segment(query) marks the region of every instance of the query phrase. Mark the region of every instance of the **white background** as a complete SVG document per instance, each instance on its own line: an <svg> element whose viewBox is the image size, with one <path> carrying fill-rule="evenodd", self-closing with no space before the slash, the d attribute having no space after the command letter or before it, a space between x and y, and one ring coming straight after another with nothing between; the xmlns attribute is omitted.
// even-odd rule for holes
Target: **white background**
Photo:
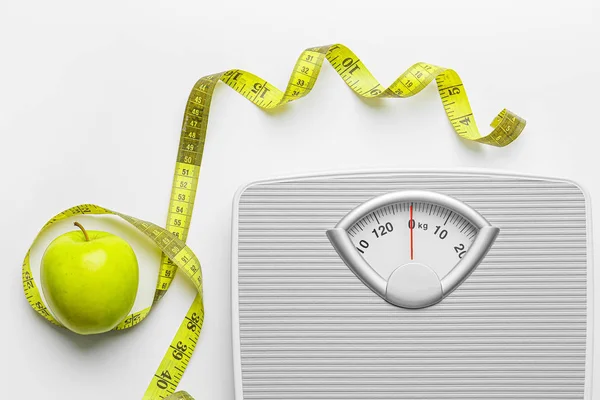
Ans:
<svg viewBox="0 0 600 400"><path fill-rule="evenodd" d="M596 1L399 1L393 2L311 1L236 2L232 1L5 1L0 1L0 199L2 227L0 242L2 256L0 398L22 397L30 399L137 399L142 395L195 293L182 275L149 319L132 331L83 338L48 325L31 311L23 296L20 275L21 260L40 227L55 213L78 203L91 202L161 224L165 221L184 103L193 84L201 76L233 67L250 70L282 88L301 49L340 41L353 49L384 85L392 82L400 72L418 60L456 69L463 78L482 131L488 133L487 123L505 106L529 121L521 138L508 148L499 149L467 143L454 135L433 86L411 100L362 101L354 95L327 64L315 89L308 97L269 114L261 111L223 84L217 87L211 110L208 139L193 222L188 242L202 260L205 281L206 320L200 344L180 386L198 399L233 400L232 356L229 287L231 200L236 189L248 181L298 173L385 168L433 168L478 167L574 179L592 196L596 227L600 226L600 199L598 122L599 106L600 3ZM85 219L88 227L110 230L131 239L141 260L142 278L137 309L151 300L159 254L119 222ZM72 226L62 225L43 238L34 249L34 271L48 240Z"/></svg>

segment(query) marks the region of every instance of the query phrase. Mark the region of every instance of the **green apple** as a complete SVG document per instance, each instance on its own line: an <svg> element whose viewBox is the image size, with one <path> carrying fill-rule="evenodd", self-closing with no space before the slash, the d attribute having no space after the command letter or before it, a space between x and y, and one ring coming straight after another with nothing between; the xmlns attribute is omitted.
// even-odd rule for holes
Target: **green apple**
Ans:
<svg viewBox="0 0 600 400"><path fill-rule="evenodd" d="M85 335L101 333L111 330L126 318L134 303L137 293L139 277L138 264L134 251L126 241L110 233L98 231L86 231L78 222L74 223L80 230L65 233L52 241L42 257L41 270L41 282L44 295L53 314L65 327L74 332Z"/></svg>

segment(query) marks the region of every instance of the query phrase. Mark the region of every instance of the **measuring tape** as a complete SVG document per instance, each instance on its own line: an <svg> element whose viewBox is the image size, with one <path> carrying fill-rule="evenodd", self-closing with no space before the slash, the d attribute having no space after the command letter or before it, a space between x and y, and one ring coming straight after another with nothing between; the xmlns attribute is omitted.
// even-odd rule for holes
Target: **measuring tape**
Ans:
<svg viewBox="0 0 600 400"><path fill-rule="evenodd" d="M80 205L64 211L47 222L38 235L57 221L83 214L92 215L112 214L122 218L154 241L162 252L161 264L153 304L145 309L131 314L114 329L119 330L131 328L145 319L154 304L162 298L169 288L178 268L192 281L198 292L145 393L143 399L193 400L186 392L175 392L198 341L204 318L202 295L202 274L199 260L185 243L189 230L194 205L207 129L210 105L214 88L220 80L262 109L272 109L307 95L314 87L324 61L328 61L350 88L362 98L407 98L418 93L435 79L446 114L456 133L464 139L500 147L510 144L519 136L525 126L526 121L504 108L492 122L492 132L483 137L479 132L462 82L456 71L421 62L413 65L387 88L382 87L356 55L344 45L336 44L310 48L302 52L296 63L285 91L280 90L254 74L238 69L234 69L203 77L193 87L185 109L169 207L166 228L95 205ZM22 278L25 295L32 308L49 322L61 326L48 310L33 279L29 261L31 247L25 257L22 268Z"/></svg>

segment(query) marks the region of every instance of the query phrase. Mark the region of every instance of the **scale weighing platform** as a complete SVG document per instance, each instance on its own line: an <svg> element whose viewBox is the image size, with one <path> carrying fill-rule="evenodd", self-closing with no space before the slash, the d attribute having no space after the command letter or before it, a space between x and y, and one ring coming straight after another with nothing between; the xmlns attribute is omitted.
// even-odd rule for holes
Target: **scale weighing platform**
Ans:
<svg viewBox="0 0 600 400"><path fill-rule="evenodd" d="M234 365L237 400L404 399L511 399L591 399L592 359L592 252L590 202L579 186L567 180L483 172L387 171L368 173L320 175L255 182L241 189L234 199L232 258L232 290Z"/></svg>

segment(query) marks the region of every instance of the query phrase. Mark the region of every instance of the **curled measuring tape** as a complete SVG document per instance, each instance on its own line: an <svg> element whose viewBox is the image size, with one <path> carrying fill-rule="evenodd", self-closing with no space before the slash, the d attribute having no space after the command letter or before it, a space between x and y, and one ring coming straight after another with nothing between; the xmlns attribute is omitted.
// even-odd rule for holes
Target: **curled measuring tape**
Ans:
<svg viewBox="0 0 600 400"><path fill-rule="evenodd" d="M185 109L171 194L166 228L94 205L82 205L71 208L55 216L43 227L42 231L57 221L83 214L111 214L121 217L154 241L163 253L153 304L159 301L167 291L178 269L191 279L198 292L145 393L142 399L192 400L191 396L185 392L175 392L195 348L201 331L204 315L202 299L202 275L199 260L185 244L189 229L194 205L205 141L212 94L217 83L222 81L262 109L272 109L305 96L312 90L325 60L327 60L352 90L363 98L407 98L418 93L435 79L446 114L456 133L464 139L500 147L510 144L520 135L526 121L504 108L492 122L493 131L484 137L479 133L463 84L457 73L452 70L421 62L413 65L387 88L382 87L356 55L344 45L337 44L306 49L298 58L285 91L280 90L254 74L238 69L234 69L203 77L193 87ZM60 325L48 310L33 279L29 262L30 248L25 257L22 268L22 279L26 298L33 309L49 322ZM151 310L150 306L129 316L114 329L128 329L140 323Z"/></svg>

